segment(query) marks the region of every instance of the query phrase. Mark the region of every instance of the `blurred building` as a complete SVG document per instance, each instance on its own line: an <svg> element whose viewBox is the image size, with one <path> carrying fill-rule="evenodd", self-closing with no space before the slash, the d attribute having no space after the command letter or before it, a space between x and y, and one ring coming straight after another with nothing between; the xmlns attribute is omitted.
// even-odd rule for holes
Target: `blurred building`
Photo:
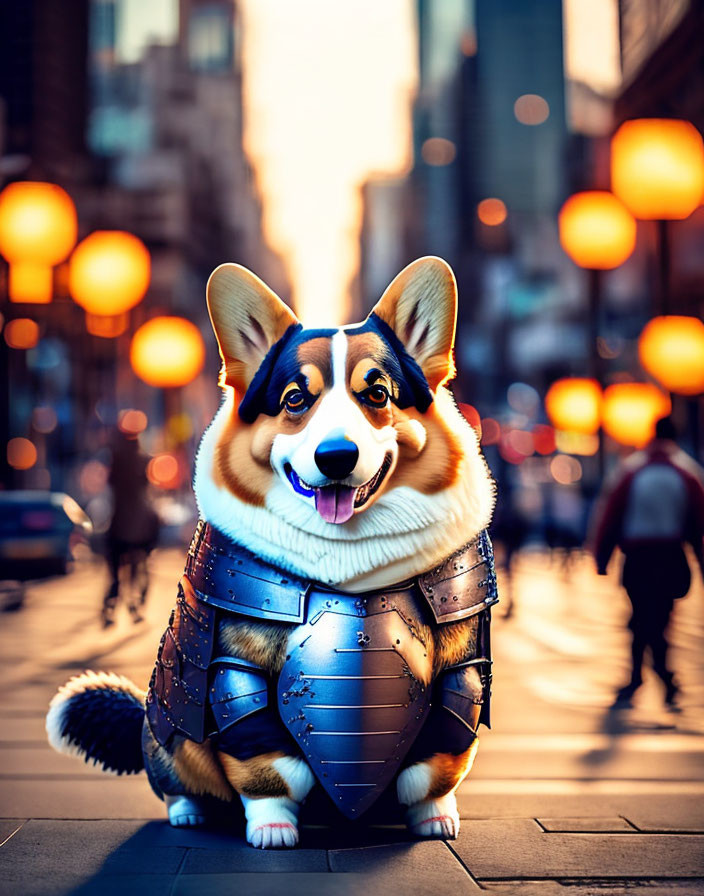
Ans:
<svg viewBox="0 0 704 896"><path fill-rule="evenodd" d="M96 229L125 229L145 241L152 258L152 282L146 298L131 314L130 331L116 340L86 335L83 312L67 297L65 277L58 276L54 302L31 310L41 323L42 338L37 347L21 353L0 344L0 360L13 401L0 401L1 442L17 435L33 439L40 448L37 464L26 472L3 471L3 482L66 489L82 499L80 468L99 448L104 424L114 423L120 407L140 407L147 413L153 438L174 411L173 402L136 380L129 365L129 333L154 313L180 313L202 326L209 351L205 374L189 388L195 438L217 405L216 375L219 362L204 303L205 281L215 265L232 260L250 267L285 298L289 292L284 264L262 238L261 205L254 176L244 152L240 23L236 0L185 0L141 5L133 0L77 0L69 5L59 0L0 3L0 175L4 180L33 178L57 182L69 191L78 209L80 237ZM32 421L35 407L52 407L58 420L50 433L38 433ZM28 314L19 306L7 308L9 315Z"/></svg>

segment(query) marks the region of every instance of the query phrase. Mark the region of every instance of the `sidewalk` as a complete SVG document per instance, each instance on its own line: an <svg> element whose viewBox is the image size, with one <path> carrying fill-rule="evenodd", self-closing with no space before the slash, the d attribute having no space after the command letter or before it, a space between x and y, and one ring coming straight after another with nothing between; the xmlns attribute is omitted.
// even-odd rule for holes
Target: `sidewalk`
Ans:
<svg viewBox="0 0 704 896"><path fill-rule="evenodd" d="M614 581L599 579L580 561L568 576L542 553L520 557L515 578L516 611L508 622L497 617L494 630L495 676L492 731L484 733L475 767L459 794L462 830L457 842L412 842L400 826L357 827L305 825L299 849L289 852L258 852L245 845L240 828L212 831L173 830L165 823L162 804L152 795L145 777L113 778L48 749L42 724L46 706L57 685L88 666L125 673L144 686L173 597L183 558L178 551L156 554L147 625L132 628L126 618L106 633L98 627L96 610L104 579L102 567L83 566L67 578L34 587L23 612L2 615L0 689L0 895L27 896L70 893L192 896L196 894L375 894L385 889L406 896L486 892L545 896L594 893L704 894L704 671L700 652L704 641L704 596L699 580L689 598L678 605L673 630L673 661L683 686L683 714L664 714L656 681L648 679L634 711L614 716L605 709L625 674L626 640L622 626L628 608ZM37 654L26 656L29 643Z"/></svg>

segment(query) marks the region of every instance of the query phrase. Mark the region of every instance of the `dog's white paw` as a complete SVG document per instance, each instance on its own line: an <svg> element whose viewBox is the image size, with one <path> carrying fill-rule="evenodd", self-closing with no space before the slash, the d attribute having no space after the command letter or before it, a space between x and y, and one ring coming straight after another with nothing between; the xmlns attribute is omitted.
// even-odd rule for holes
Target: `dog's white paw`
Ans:
<svg viewBox="0 0 704 896"><path fill-rule="evenodd" d="M197 799L191 796L181 795L174 796L166 795L165 800L167 808L169 823L175 827L195 827L200 826L206 823L206 814L202 803Z"/></svg>
<svg viewBox="0 0 704 896"><path fill-rule="evenodd" d="M291 848L298 844L298 831L296 826L289 823L264 824L256 827L250 833L248 824L248 841L253 847L264 849Z"/></svg>
<svg viewBox="0 0 704 896"><path fill-rule="evenodd" d="M247 822L246 829L246 839L253 847L262 849L291 848L298 844L297 812L299 804L285 797L273 797L254 799L241 796Z"/></svg>
<svg viewBox="0 0 704 896"><path fill-rule="evenodd" d="M459 835L460 824L455 795L451 793L437 799L424 800L408 807L406 818L408 827L414 836L426 838L455 839Z"/></svg>

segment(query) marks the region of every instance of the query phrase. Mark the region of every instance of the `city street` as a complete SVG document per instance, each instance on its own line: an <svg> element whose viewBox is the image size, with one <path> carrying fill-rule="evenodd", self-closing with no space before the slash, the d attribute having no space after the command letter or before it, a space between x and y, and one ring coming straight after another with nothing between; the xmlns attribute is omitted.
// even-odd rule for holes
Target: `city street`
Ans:
<svg viewBox="0 0 704 896"><path fill-rule="evenodd" d="M68 677L87 668L113 670L146 687L161 630L165 627L184 557L180 550L161 550L151 557L152 578L146 622L134 626L122 607L115 627L104 632L97 616L107 574L101 562L87 558L66 577L29 587L25 608L2 616L0 696L1 797L0 802L0 893L16 896L47 894L214 894L238 892L299 894L381 892L383 887L409 895L488 891L508 894L621 893L636 885L649 894L704 894L704 592L699 575L688 598L677 605L674 618L672 661L682 687L681 714L664 712L659 682L648 676L632 710L614 715L606 709L627 676L626 599L617 586L615 563L607 580L596 577L588 558L575 554L569 567L541 552L524 552L517 560L513 584L515 609L505 620L506 600L496 608L493 636L495 666L492 732L484 732L474 770L459 792L463 829L457 842L410 842L399 826L330 829L313 816L303 828L300 848L291 852L261 853L245 845L240 829L192 831L171 829L144 776L113 778L49 750L43 720L50 697Z"/></svg>

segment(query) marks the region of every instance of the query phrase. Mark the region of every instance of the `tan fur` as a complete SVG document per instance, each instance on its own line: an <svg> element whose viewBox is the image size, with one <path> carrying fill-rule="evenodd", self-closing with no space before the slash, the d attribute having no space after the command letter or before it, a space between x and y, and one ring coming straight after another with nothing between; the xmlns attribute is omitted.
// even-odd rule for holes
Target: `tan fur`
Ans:
<svg viewBox="0 0 704 896"><path fill-rule="evenodd" d="M455 790L470 771L478 749L478 738L476 738L465 752L458 755L443 753L436 754L425 762L431 767L431 779L428 793L425 799L437 799Z"/></svg>
<svg viewBox="0 0 704 896"><path fill-rule="evenodd" d="M443 624L436 627L433 633L435 649L434 656L434 670L435 676L445 668L459 663L474 655L476 648L476 640L478 617L474 616L468 619Z"/></svg>
<svg viewBox="0 0 704 896"><path fill-rule="evenodd" d="M309 365L317 369L322 380L319 384L309 383L309 390L314 394L322 390L323 385L332 386L332 375L331 342L329 338L323 337L316 337L301 344L297 351L297 359L304 375L309 375L305 368Z"/></svg>
<svg viewBox="0 0 704 896"><path fill-rule="evenodd" d="M398 431L408 427L410 420L417 420L425 430L426 436L420 457L412 441L409 447L406 451L407 441L402 444L396 468L389 487L409 486L424 494L432 494L450 487L455 481L464 455L462 450L460 441L444 421L433 403L426 413L422 414L414 408L401 409L393 407L393 424Z"/></svg>
<svg viewBox="0 0 704 896"><path fill-rule="evenodd" d="M286 657L288 636L291 627L272 623L259 623L242 620L235 621L223 620L220 626L217 650L218 655L236 656L256 664L272 674L278 674L283 666Z"/></svg>
<svg viewBox="0 0 704 896"><path fill-rule="evenodd" d="M175 748L173 754L173 769L186 788L186 792L196 795L211 795L225 801L230 801L233 796L233 792L213 751L209 739L200 744L184 738Z"/></svg>
<svg viewBox="0 0 704 896"><path fill-rule="evenodd" d="M408 266L392 281L373 311L392 328L413 357L418 361L430 386L434 391L455 374L452 350L454 342L457 308L457 288L452 270L441 258L427 257L417 260Z"/></svg>
<svg viewBox="0 0 704 896"><path fill-rule="evenodd" d="M212 273L207 284L207 304L212 323L218 342L223 363L221 385L230 385L243 395L270 346L279 340L289 326L298 322L295 315L272 290L250 271L236 264L222 264Z"/></svg>
<svg viewBox="0 0 704 896"><path fill-rule="evenodd" d="M290 797L290 791L284 779L273 767L273 762L277 759L284 757L285 753L275 752L259 755L246 760L239 760L225 753L220 752L219 757L229 782L238 793L251 798L264 797Z"/></svg>

